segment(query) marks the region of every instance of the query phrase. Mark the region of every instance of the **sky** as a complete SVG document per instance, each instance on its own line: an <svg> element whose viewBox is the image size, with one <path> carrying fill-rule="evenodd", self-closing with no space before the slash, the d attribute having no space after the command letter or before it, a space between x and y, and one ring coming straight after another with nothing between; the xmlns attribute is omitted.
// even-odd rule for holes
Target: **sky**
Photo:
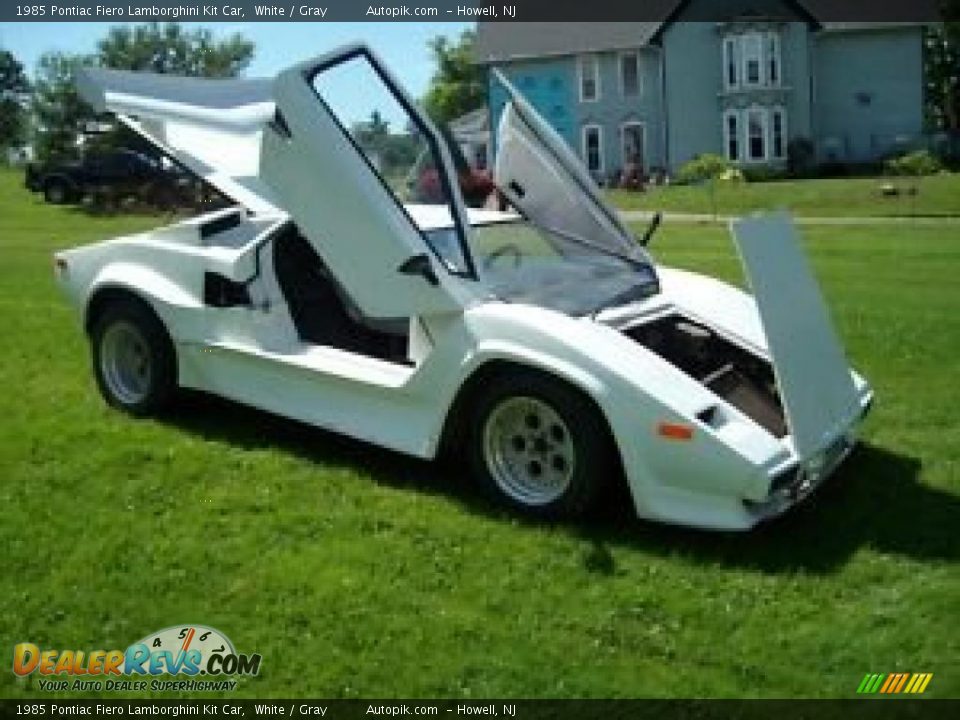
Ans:
<svg viewBox="0 0 960 720"><path fill-rule="evenodd" d="M255 57L245 75L252 77L272 75L287 65L327 52L339 45L363 40L380 55L411 94L418 98L425 90L434 69L427 45L428 40L438 35L456 36L473 23L414 23L410 22L356 23L182 23L188 27L209 27L219 38L238 32L256 43ZM96 43L114 25L131 23L50 22L46 23L0 23L0 48L9 50L21 61L31 76L41 53L54 50L76 53L94 52Z"/></svg>

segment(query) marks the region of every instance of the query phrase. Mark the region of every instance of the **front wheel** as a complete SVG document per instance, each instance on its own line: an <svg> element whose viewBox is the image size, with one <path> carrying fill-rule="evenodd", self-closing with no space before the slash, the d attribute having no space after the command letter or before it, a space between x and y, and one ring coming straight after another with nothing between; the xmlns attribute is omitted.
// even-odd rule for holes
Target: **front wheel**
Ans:
<svg viewBox="0 0 960 720"><path fill-rule="evenodd" d="M173 348L165 329L150 307L140 301L131 298L114 302L105 309L93 325L91 338L94 372L100 392L109 404L136 416L150 415L160 410L169 402L176 388L176 362Z"/></svg>
<svg viewBox="0 0 960 720"><path fill-rule="evenodd" d="M560 381L535 372L519 371L514 374L499 376L487 386L473 409L468 431L469 457L472 473L488 491L504 503L529 515L552 518L580 516L592 507L617 469L616 450L610 439L606 424L595 405L579 391Z"/></svg>

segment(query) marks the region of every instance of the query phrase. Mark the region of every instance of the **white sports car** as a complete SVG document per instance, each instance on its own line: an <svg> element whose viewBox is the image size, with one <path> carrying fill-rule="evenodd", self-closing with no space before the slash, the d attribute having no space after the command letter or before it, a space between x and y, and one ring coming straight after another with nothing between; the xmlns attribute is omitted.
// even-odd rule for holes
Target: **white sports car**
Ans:
<svg viewBox="0 0 960 720"><path fill-rule="evenodd" d="M614 482L626 481L639 517L715 529L747 529L801 500L833 471L854 445L854 429L873 399L867 383L849 368L789 221L783 216L749 218L731 227L754 295L702 275L658 266L622 223L567 145L503 77L509 98L495 140L496 209L467 209L445 138L368 48L357 44L290 68L271 80L205 80L91 69L78 81L84 99L117 117L238 205L164 228L59 252L55 269L91 340L95 376L106 401L136 416L158 411L178 387L195 388L426 459L456 447L471 474L503 501L529 513L552 516L582 513Z"/></svg>

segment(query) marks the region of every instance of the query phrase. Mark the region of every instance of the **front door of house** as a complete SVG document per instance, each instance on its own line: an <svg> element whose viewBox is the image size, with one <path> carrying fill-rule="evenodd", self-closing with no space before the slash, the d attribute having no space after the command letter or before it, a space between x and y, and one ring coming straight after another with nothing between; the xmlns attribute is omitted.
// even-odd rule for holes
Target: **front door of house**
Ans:
<svg viewBox="0 0 960 720"><path fill-rule="evenodd" d="M645 168L644 128L640 122L623 124L621 141L622 145L622 159L624 168L631 166L642 172Z"/></svg>

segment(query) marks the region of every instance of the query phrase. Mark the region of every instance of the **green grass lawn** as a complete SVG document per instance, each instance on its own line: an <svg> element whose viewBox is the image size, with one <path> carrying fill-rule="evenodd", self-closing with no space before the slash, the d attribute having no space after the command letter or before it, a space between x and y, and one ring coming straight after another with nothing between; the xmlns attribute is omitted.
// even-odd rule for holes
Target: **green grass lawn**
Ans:
<svg viewBox="0 0 960 720"><path fill-rule="evenodd" d="M884 197L880 191L881 184L890 183L905 189L909 184L907 180L895 178L860 178L793 180L749 183L716 182L715 187L716 213L723 215L733 215L754 211L786 208L798 215L815 216L960 216L960 174L944 174L921 179L917 196ZM608 193L615 205L622 209L659 210L672 212L713 213L707 185L652 187L644 193L616 190Z"/></svg>
<svg viewBox="0 0 960 720"><path fill-rule="evenodd" d="M960 227L806 229L807 244L853 361L874 384L878 402L865 428L865 444L826 487L786 518L744 536L701 533L636 521L627 507L610 507L590 522L552 526L521 521L484 504L456 470L442 469L220 401L193 396L163 421L136 421L106 408L93 387L84 337L52 281L50 251L156 224L152 217L92 218L75 209L46 206L20 189L18 175L0 174L0 487L2 572L0 626L6 669L0 672L0 697L40 695L36 677L18 681L9 669L13 643L28 641L57 649L121 649L154 630L182 623L203 623L223 630L241 651L263 654L261 676L241 683L238 696L453 697L819 696L852 697L865 672L933 672L927 696L960 696L960 575L960 397ZM730 243L721 228L666 225L653 247L665 262L739 278Z"/></svg>

